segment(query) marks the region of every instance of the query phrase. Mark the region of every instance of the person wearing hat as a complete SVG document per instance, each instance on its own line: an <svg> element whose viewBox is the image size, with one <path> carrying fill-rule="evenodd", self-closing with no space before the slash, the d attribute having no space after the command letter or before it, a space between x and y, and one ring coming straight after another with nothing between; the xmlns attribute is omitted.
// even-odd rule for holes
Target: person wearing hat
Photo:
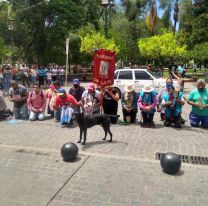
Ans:
<svg viewBox="0 0 208 206"><path fill-rule="evenodd" d="M88 89L83 92L81 100L82 107L85 114L95 114L100 113L101 97L101 92L95 89L95 84L93 83L89 83L88 85Z"/></svg>
<svg viewBox="0 0 208 206"><path fill-rule="evenodd" d="M142 89L142 90L139 97L138 104L139 108L140 108L143 120L142 125L143 126L147 126L154 127L154 121L153 123L154 114L156 110L157 102L157 96L155 90L154 92L154 88L149 85L145 85Z"/></svg>
<svg viewBox="0 0 208 206"><path fill-rule="evenodd" d="M80 83L79 79L73 79L73 86L74 87L70 88L69 93L70 94L79 102L81 100L83 92L85 91L85 88L81 86L80 87Z"/></svg>
<svg viewBox="0 0 208 206"><path fill-rule="evenodd" d="M122 106L123 118L124 122L133 123L135 122L136 118L137 110L138 112L137 107L138 96L137 94L134 90L133 85L126 85L124 88L124 93L122 94L121 101Z"/></svg>
<svg viewBox="0 0 208 206"><path fill-rule="evenodd" d="M61 110L63 106L79 106L79 104L75 98L71 95L70 94L66 94L66 92L64 88L60 88L57 92L57 95L55 99L54 106L54 116L57 121L59 121L61 117Z"/></svg>

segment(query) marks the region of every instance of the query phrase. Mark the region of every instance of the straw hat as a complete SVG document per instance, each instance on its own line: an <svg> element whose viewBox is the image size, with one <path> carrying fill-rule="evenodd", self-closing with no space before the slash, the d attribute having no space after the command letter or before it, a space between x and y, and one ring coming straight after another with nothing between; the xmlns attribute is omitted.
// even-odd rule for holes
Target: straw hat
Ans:
<svg viewBox="0 0 208 206"><path fill-rule="evenodd" d="M142 89L143 92L151 92L155 89L149 85L145 85Z"/></svg>
<svg viewBox="0 0 208 206"><path fill-rule="evenodd" d="M125 93L126 92L130 92L134 91L134 89L133 85L126 85L124 88Z"/></svg>

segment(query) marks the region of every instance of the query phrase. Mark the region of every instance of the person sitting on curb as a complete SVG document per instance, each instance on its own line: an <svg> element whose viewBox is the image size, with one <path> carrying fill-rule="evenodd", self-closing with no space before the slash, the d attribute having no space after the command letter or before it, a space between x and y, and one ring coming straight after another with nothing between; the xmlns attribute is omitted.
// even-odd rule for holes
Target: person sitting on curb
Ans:
<svg viewBox="0 0 208 206"><path fill-rule="evenodd" d="M28 93L27 89L23 86L17 83L16 81L12 80L11 83L11 87L9 91L9 100L14 103L13 110L14 115L15 119L28 119L28 112L27 103Z"/></svg>
<svg viewBox="0 0 208 206"><path fill-rule="evenodd" d="M45 113L46 103L46 99L44 94L40 89L40 85L38 84L34 84L34 91L30 92L27 101L27 103L30 114L29 116L29 120L34 121L38 119L38 120L43 121L45 118L44 111Z"/></svg>
<svg viewBox="0 0 208 206"><path fill-rule="evenodd" d="M143 120L141 126L147 126L154 127L154 121L153 123L154 114L156 110L157 101L157 97L156 93L153 88L149 85L145 85L140 94L138 102L138 105L141 111L142 116Z"/></svg>
<svg viewBox="0 0 208 206"><path fill-rule="evenodd" d="M54 107L54 116L56 120L56 121L60 121L61 117L61 110L63 106L71 106L71 107L75 106L79 106L79 104L73 96L69 94L66 94L66 93L65 89L61 88L57 91L57 95L55 99L53 107Z"/></svg>
<svg viewBox="0 0 208 206"><path fill-rule="evenodd" d="M182 107L185 103L183 96L183 93L178 90L180 89L175 89L175 87L173 86L168 89L168 93L164 94L162 102L162 106L166 108L165 111L165 117L164 126L167 127L171 126L171 123L174 123L176 128L181 128L181 117Z"/></svg>
<svg viewBox="0 0 208 206"><path fill-rule="evenodd" d="M126 85L124 88L124 93L122 94L121 101L122 106L123 118L124 122L131 123L135 123L136 120L137 110L138 112L137 107L138 96L137 94L134 90L133 85Z"/></svg>
<svg viewBox="0 0 208 206"><path fill-rule="evenodd" d="M202 129L203 128L208 128L208 88L206 88L206 83L203 79L199 79L197 82L197 89L196 89L192 91L191 92L188 97L187 103L191 105L192 106L192 110L189 116L191 126L194 127L198 127L200 122L201 122Z"/></svg>

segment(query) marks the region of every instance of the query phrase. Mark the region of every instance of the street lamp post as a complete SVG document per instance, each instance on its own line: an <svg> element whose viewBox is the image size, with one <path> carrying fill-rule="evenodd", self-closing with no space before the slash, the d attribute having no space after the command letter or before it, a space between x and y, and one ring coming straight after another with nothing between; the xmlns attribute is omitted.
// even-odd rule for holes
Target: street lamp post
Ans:
<svg viewBox="0 0 208 206"><path fill-rule="evenodd" d="M104 8L104 24L105 38L108 38L108 30L109 24L108 13L108 9L112 7L113 5L114 7L114 2L110 0L102 0L102 4Z"/></svg>

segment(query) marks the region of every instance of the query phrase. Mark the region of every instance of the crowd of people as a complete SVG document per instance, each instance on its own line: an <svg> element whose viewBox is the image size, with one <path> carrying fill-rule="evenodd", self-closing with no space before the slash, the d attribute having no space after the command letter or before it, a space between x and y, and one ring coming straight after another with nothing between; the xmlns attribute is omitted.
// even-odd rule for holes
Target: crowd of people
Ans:
<svg viewBox="0 0 208 206"><path fill-rule="evenodd" d="M18 69L15 65L12 66L8 65L4 65L0 70L0 89L3 89L3 93L6 97L8 94L9 89L10 85L12 79L13 80L21 82L23 86L28 86L29 88L32 84L32 86L38 81L40 85L44 85L45 84L49 85L53 82L57 80L63 85L64 84L64 80L65 68L61 66L53 64L54 65L49 66L45 66L43 65L39 67L36 65L32 65L26 66L25 64L21 64Z"/></svg>
<svg viewBox="0 0 208 206"><path fill-rule="evenodd" d="M109 116L113 124L117 123L118 116L118 103L121 98L121 102L123 117L123 123L130 124L135 123L138 111L140 111L141 120L141 126L146 127L155 127L154 118L155 112L159 112L165 127L173 125L178 128L181 128L184 122L181 116L183 106L186 101L183 94L183 87L180 86L174 87L172 78L168 78L166 81L166 85L157 93L153 87L149 85L145 85L139 93L136 93L133 86L129 84L125 86L124 91L121 95L118 90L111 85L101 89L97 89L95 83L89 83L87 89L81 86L79 79L73 79L73 88L70 88L68 92L63 88L61 84L57 79L52 83L46 91L42 91L39 83L34 82L33 90L29 92L25 86L20 84L16 80L11 80L8 95L9 100L13 103L13 111L8 110L3 95L0 96L0 118L3 119L9 116L12 116L16 119L28 119L32 121L38 120L42 121L45 120L45 110L53 118L57 121L61 122L62 125L69 125L72 121L73 112L83 112L87 114L105 113ZM186 102L192 106L192 110L189 116L191 126L194 127L201 125L202 128L208 128L208 90L205 82L202 78L197 81L197 87L195 90L191 91Z"/></svg>

